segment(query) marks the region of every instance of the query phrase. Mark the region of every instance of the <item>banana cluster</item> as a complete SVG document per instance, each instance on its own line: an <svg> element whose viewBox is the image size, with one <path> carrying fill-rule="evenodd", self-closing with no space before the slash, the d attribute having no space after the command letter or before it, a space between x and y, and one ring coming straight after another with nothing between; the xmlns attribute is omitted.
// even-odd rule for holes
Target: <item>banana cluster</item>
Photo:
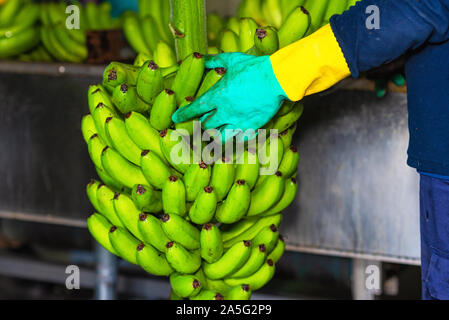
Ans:
<svg viewBox="0 0 449 320"><path fill-rule="evenodd" d="M207 19L209 47L209 53L214 54L222 52L242 52L255 55L269 55L282 48L312 33L329 22L330 17L335 14L340 14L360 0L244 0L239 4L237 15L226 20L215 14L210 14Z"/></svg>
<svg viewBox="0 0 449 320"><path fill-rule="evenodd" d="M189 135L193 135L194 121L174 124L171 118L176 109L184 107L210 88L225 75L226 70L222 68L206 70L203 54L193 53L179 63L172 57L173 51L156 51L156 60L145 60L141 54L134 65L113 62L105 69L102 84L92 85L87 93L90 113L82 118L82 131L90 155L101 181L93 180L87 185L87 194L96 211L88 220L89 229L94 238L109 251L155 275L170 277L173 298L208 299L249 299L253 291L261 288L273 277L276 263L285 251L285 244L278 230L283 212L295 198L297 187L295 178L299 160L298 151L291 144L297 121L304 110L301 103L286 102L265 128L278 130L281 134L268 136L263 147L266 152L272 143L278 144L278 164L273 175L260 175L263 170L273 165L268 161L259 161L258 150L246 148L238 160L223 158L209 165L204 162L195 163L192 156L198 151L179 136L174 136L176 129L184 129ZM170 155L177 152L183 161L174 161ZM187 157L178 146L183 143L189 152ZM156 61L165 63L162 68Z"/></svg>
<svg viewBox="0 0 449 320"><path fill-rule="evenodd" d="M39 17L40 13L39 6L28 0L8 0L0 5L0 59L9 58L19 55L36 47L40 43L39 28Z"/></svg>

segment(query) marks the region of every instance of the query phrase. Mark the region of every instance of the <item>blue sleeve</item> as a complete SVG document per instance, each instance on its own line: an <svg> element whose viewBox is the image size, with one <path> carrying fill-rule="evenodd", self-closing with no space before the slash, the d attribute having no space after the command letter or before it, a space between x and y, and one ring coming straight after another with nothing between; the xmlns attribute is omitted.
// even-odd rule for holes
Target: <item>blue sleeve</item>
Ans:
<svg viewBox="0 0 449 320"><path fill-rule="evenodd" d="M379 66L395 59L410 50L418 48L427 42L435 43L442 42L449 39L449 0L362 0L342 14L333 16L330 20L331 26L346 59L353 77L358 77L359 73ZM367 8L372 5L376 6L379 10L379 29L367 28L367 20L373 12L366 13Z"/></svg>

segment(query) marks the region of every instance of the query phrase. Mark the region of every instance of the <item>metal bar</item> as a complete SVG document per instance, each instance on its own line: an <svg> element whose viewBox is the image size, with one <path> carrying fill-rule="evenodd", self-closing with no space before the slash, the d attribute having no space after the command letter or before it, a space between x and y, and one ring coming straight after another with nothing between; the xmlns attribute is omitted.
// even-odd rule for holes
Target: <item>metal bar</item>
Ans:
<svg viewBox="0 0 449 320"><path fill-rule="evenodd" d="M363 259L353 259L352 280L352 294L354 300L374 300L376 295L379 295L381 292L381 263L378 261L371 261ZM372 279L367 279L367 277L375 277ZM369 283L370 287L367 287Z"/></svg>
<svg viewBox="0 0 449 320"><path fill-rule="evenodd" d="M28 62L8 61L0 62L0 72L4 73L27 74L58 76L94 77L101 77L106 66L102 65L74 64L72 63L62 63Z"/></svg>
<svg viewBox="0 0 449 320"><path fill-rule="evenodd" d="M87 228L87 224L86 220L82 219L65 218L53 215L46 215L27 213L19 212L15 212L0 210L0 218L6 219L23 221L40 223L57 225L82 228Z"/></svg>
<svg viewBox="0 0 449 320"><path fill-rule="evenodd" d="M97 243L96 244L95 248L96 252L97 263L96 282L95 295L97 300L112 300L116 299L117 272L117 258Z"/></svg>

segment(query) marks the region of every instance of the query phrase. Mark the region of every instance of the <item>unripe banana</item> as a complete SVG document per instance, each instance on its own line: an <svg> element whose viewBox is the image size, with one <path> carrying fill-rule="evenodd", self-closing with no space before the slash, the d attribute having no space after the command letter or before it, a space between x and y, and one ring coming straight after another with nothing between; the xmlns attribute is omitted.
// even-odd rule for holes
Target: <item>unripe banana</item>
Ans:
<svg viewBox="0 0 449 320"><path fill-rule="evenodd" d="M106 146L102 140L98 135L99 134L95 134L93 135L92 135L88 142L88 151L91 159L95 166L103 170L103 164L102 166L101 156L102 152Z"/></svg>
<svg viewBox="0 0 449 320"><path fill-rule="evenodd" d="M100 182L92 178L86 187L86 192L89 200L97 212L101 212L100 207L98 204L96 193L97 190L99 185L100 185Z"/></svg>
<svg viewBox="0 0 449 320"><path fill-rule="evenodd" d="M176 101L175 92L169 89L165 89L160 92L156 98L152 107L150 115L150 123L152 127L158 130L163 130L170 127L172 123L171 117L176 109Z"/></svg>
<svg viewBox="0 0 449 320"><path fill-rule="evenodd" d="M121 184L110 176L111 175L107 174L105 170L101 168L97 167L95 167L98 175L102 182L112 189L116 192L117 192L123 189L124 188L122 184Z"/></svg>
<svg viewBox="0 0 449 320"><path fill-rule="evenodd" d="M97 189L96 194L97 202L101 212L112 224L118 227L125 227L121 221L117 215L115 211L113 203L113 199L116 193L106 185L100 184Z"/></svg>
<svg viewBox="0 0 449 320"><path fill-rule="evenodd" d="M165 214L162 218L162 228L168 238L180 244L184 247L189 250L194 250L200 248L200 231L186 220L180 216L173 214Z"/></svg>
<svg viewBox="0 0 449 320"><path fill-rule="evenodd" d="M192 164L189 168L184 175L184 182L186 190L186 201L190 202L194 201L201 190L203 190L209 184L211 173L211 167L202 161L200 164Z"/></svg>
<svg viewBox="0 0 449 320"><path fill-rule="evenodd" d="M163 208L164 212L171 214L175 214L184 217L186 213L186 193L184 183L175 175L171 175L165 182L162 188L162 198Z"/></svg>
<svg viewBox="0 0 449 320"><path fill-rule="evenodd" d="M278 34L279 38L279 44L280 48L287 46L292 43L299 40L304 37L304 36L311 27L311 16L308 10L301 6L302 7L296 7L288 16L283 24L279 30Z"/></svg>
<svg viewBox="0 0 449 320"><path fill-rule="evenodd" d="M272 224L273 224L278 228L283 216L280 214L270 216L261 218L249 228L243 232L236 236L228 240L224 240L224 249L229 248L236 243L246 239L251 240L255 238L260 232L263 228ZM227 234L223 233L223 237Z"/></svg>
<svg viewBox="0 0 449 320"><path fill-rule="evenodd" d="M215 217L219 222L226 224L231 224L236 222L242 219L248 211L250 206L250 202L252 197L250 188L244 180L237 180L232 187L227 197L223 202L218 208Z"/></svg>
<svg viewBox="0 0 449 320"><path fill-rule="evenodd" d="M210 182L210 186L212 186L217 196L217 201L219 202L223 200L227 195L233 184L235 179L235 168L233 164L227 159L223 157L223 158L215 163L212 169L212 173Z"/></svg>
<svg viewBox="0 0 449 320"><path fill-rule="evenodd" d="M150 214L141 213L139 216L138 227L139 231L142 236L144 242L150 244L154 247L161 252L165 252L166 248L166 244L171 241L166 235L162 228L162 224L161 220Z"/></svg>
<svg viewBox="0 0 449 320"><path fill-rule="evenodd" d="M284 178L287 179L293 176L297 171L299 160L299 154L296 147L292 145L284 152L284 155L281 163L279 167L279 170Z"/></svg>
<svg viewBox="0 0 449 320"><path fill-rule="evenodd" d="M216 210L217 204L217 198L215 192L212 187L206 185L199 193L192 206L189 211L189 217L192 222L196 224L204 224L210 222L213 218Z"/></svg>
<svg viewBox="0 0 449 320"><path fill-rule="evenodd" d="M251 241L240 241L233 245L229 250L224 253L220 259L213 263L204 263L203 270L207 278L209 278L213 280L222 279L231 274L232 274L241 268L249 258L251 251Z"/></svg>
<svg viewBox="0 0 449 320"><path fill-rule="evenodd" d="M283 116L287 114L292 111L293 107L295 106L296 102L292 101L284 101L281 107L277 113L275 117L278 117Z"/></svg>
<svg viewBox="0 0 449 320"><path fill-rule="evenodd" d="M113 225L104 217L101 214L95 213L87 219L87 223L88 229L90 233L98 243L110 252L116 255L119 255L112 246L108 235L109 231Z"/></svg>
<svg viewBox="0 0 449 320"><path fill-rule="evenodd" d="M168 164L162 152L161 148L159 132L152 127L149 122L142 114L135 112L130 112L125 115L125 123L126 129L130 137L140 149L145 150L149 150L155 152L161 159L164 163Z"/></svg>
<svg viewBox="0 0 449 320"><path fill-rule="evenodd" d="M258 215L266 211L276 203L279 201L283 194L285 187L284 181L282 177L282 173L278 171L275 175L268 176L263 185L255 188L251 195L251 203L247 213L248 218L249 217Z"/></svg>
<svg viewBox="0 0 449 320"><path fill-rule="evenodd" d="M199 97L208 91L213 86L224 76L226 72L226 68L216 68L214 69L209 71L204 78L199 89L198 90L196 97Z"/></svg>
<svg viewBox="0 0 449 320"><path fill-rule="evenodd" d="M280 259L285 251L286 244L282 236L280 235L277 243L275 247L272 252L268 255L267 259L271 259L274 263L277 263Z"/></svg>
<svg viewBox="0 0 449 320"><path fill-rule="evenodd" d="M141 154L141 158L140 163L141 168L145 177L152 186L158 189L162 189L163 186L167 179L170 177L171 173L170 169L155 152L152 152L148 150L144 150Z"/></svg>
<svg viewBox="0 0 449 320"><path fill-rule="evenodd" d="M173 273L170 277L170 284L172 289L176 295L183 298L187 298L195 296L202 290L203 286L197 276L191 275L184 275L177 273Z"/></svg>
<svg viewBox="0 0 449 320"><path fill-rule="evenodd" d="M139 67L141 68L145 63L153 59L153 55L150 53L145 53L141 52L143 53L139 53L136 57L133 64L134 66Z"/></svg>
<svg viewBox="0 0 449 320"><path fill-rule="evenodd" d="M108 236L112 246L119 256L130 263L137 264L136 254L137 248L140 243L134 236L129 233L126 229L114 226L110 228Z"/></svg>
<svg viewBox="0 0 449 320"><path fill-rule="evenodd" d="M106 134L105 129L105 127L106 119L115 115L115 113L111 111L108 107L101 103L96 106L96 107L92 114L93 119L99 135L101 139L106 145L111 146L112 146L112 142L111 142Z"/></svg>
<svg viewBox="0 0 449 320"><path fill-rule="evenodd" d="M286 150L287 150L292 143L293 136L296 130L297 126L296 122L295 125L285 130L280 133L280 137L283 143L285 151Z"/></svg>
<svg viewBox="0 0 449 320"><path fill-rule="evenodd" d="M297 103L289 113L283 116L279 117L276 118L274 122L273 129L277 129L280 133L287 129L294 125L301 116L303 112L303 104L301 103Z"/></svg>
<svg viewBox="0 0 449 320"><path fill-rule="evenodd" d="M81 129L83 137L86 143L88 143L90 139L94 134L98 134L93 118L91 114L86 114L88 115L83 116L81 123Z"/></svg>
<svg viewBox="0 0 449 320"><path fill-rule="evenodd" d="M208 49L207 53L210 55L217 55L219 54L223 52L218 48L215 46L209 46Z"/></svg>
<svg viewBox="0 0 449 320"><path fill-rule="evenodd" d="M88 93L88 102L90 113L93 114L97 106L100 104L109 108L114 115L118 115L115 111L113 103L110 96L106 90L102 85L98 84L97 85L93 85L89 86Z"/></svg>
<svg viewBox="0 0 449 320"><path fill-rule="evenodd" d="M224 296L220 293L216 291L212 290L202 290L199 294L189 299L192 300L204 300L202 301L211 300L224 300Z"/></svg>
<svg viewBox="0 0 449 320"><path fill-rule="evenodd" d="M136 256L136 260L137 264L143 268L147 272L153 275L160 276L167 276L171 275L174 271L168 262L164 254L162 254L150 245L141 243L137 247Z"/></svg>
<svg viewBox="0 0 449 320"><path fill-rule="evenodd" d="M163 79L161 71L158 65L153 61L147 61L142 67L139 73L137 80L137 92L141 99L150 105L154 102L154 98L163 90Z"/></svg>
<svg viewBox="0 0 449 320"><path fill-rule="evenodd" d="M237 34L230 30L225 30L222 34L219 47L223 52L239 52L239 39L237 35Z"/></svg>
<svg viewBox="0 0 449 320"><path fill-rule="evenodd" d="M292 203L296 196L298 188L297 183L295 178L285 179L285 188L284 193L279 201L272 207L267 211L262 214L263 216L267 216L279 213L283 211L285 209Z"/></svg>
<svg viewBox="0 0 449 320"><path fill-rule="evenodd" d="M263 15L265 19L268 24L278 28L281 26L282 22L282 14L280 5L279 0L262 0L261 7Z"/></svg>
<svg viewBox="0 0 449 320"><path fill-rule="evenodd" d="M178 130L185 130L188 134L188 136L193 136L194 131L195 121L199 121L196 118L194 119L183 122L175 124L175 129ZM185 106L189 105L194 102L195 98L193 97L185 97L184 101L183 101L179 107L180 108L187 107Z"/></svg>
<svg viewBox="0 0 449 320"><path fill-rule="evenodd" d="M171 290L169 300L175 301L186 300L176 295L173 291L174 290Z"/></svg>
<svg viewBox="0 0 449 320"><path fill-rule="evenodd" d="M247 277L255 273L264 263L266 259L268 253L265 244L257 244L257 245L253 243L250 256L247 261L238 271L234 273L229 276L231 278L242 278Z"/></svg>
<svg viewBox="0 0 449 320"><path fill-rule="evenodd" d="M12 23L22 4L20 0L9 0L0 7L0 27L8 26Z"/></svg>
<svg viewBox="0 0 449 320"><path fill-rule="evenodd" d="M110 117L106 119L105 128L105 132L108 138L111 142L113 147L117 151L125 158L131 162L138 166L140 165L140 156L142 151L132 140L127 133L126 128L124 121L119 118L115 117Z"/></svg>
<svg viewBox="0 0 449 320"><path fill-rule="evenodd" d="M117 215L122 223L126 228L130 232L137 238L141 240L143 238L138 228L139 217L141 212L135 205L131 198L127 195L118 193L114 195L113 202L114 209Z"/></svg>
<svg viewBox="0 0 449 320"><path fill-rule="evenodd" d="M187 57L181 64L178 72L176 75L173 85L173 90L176 94L176 99L178 104L182 103L186 97L193 97L196 93L203 77L205 65L205 61L203 55L197 52L195 52Z"/></svg>
<svg viewBox="0 0 449 320"><path fill-rule="evenodd" d="M310 14L311 20L311 24L309 29L306 34L306 36L311 34L317 30L318 30L322 23L328 4L330 0L320 0L322 1L307 0L304 5L304 6Z"/></svg>
<svg viewBox="0 0 449 320"><path fill-rule="evenodd" d="M269 26L267 27L257 29L254 36L254 41L256 48L260 51L261 55L270 55L279 50L279 39L277 31L275 28Z"/></svg>
<svg viewBox="0 0 449 320"><path fill-rule="evenodd" d="M132 111L136 111L142 113L146 112L150 109L150 105L148 104L140 98L137 92L137 87L133 86L124 83L114 88L112 95L112 99L114 103L117 108L122 114L126 114Z"/></svg>
<svg viewBox="0 0 449 320"><path fill-rule="evenodd" d="M241 18L239 22L239 48L241 52L245 52L251 48L255 45L255 41L254 39L258 25L252 18L246 17L245 18Z"/></svg>
<svg viewBox="0 0 449 320"><path fill-rule="evenodd" d="M252 17L257 23L262 24L263 24L264 20L261 10L261 0L242 0L238 8L238 17L242 18L245 17Z"/></svg>
<svg viewBox="0 0 449 320"><path fill-rule="evenodd" d="M231 289L227 294L226 296L226 300L249 300L251 299L252 291L250 290L250 286L248 285L243 284L243 285L236 286Z"/></svg>
<svg viewBox="0 0 449 320"><path fill-rule="evenodd" d="M279 236L278 228L273 224L269 226L262 229L259 233L252 241L253 245L256 246L265 245L266 253L269 254L273 250L277 243Z"/></svg>
<svg viewBox="0 0 449 320"><path fill-rule="evenodd" d="M204 278L207 280L205 285L204 288L205 289L214 291L219 292L224 295L227 295L228 293L232 288L226 284L223 280L215 280Z"/></svg>
<svg viewBox="0 0 449 320"><path fill-rule="evenodd" d="M238 222L231 225L224 225L222 229L223 229L223 232L222 237L224 242L226 242L238 236L252 227L262 218L259 217L254 217L250 218L247 218L243 219Z"/></svg>
<svg viewBox="0 0 449 320"><path fill-rule="evenodd" d="M141 29L140 22L137 14L129 11L123 15L123 30L126 38L129 43L134 50L138 53L142 52L146 53L150 53L150 49L148 48L144 38L143 33Z"/></svg>
<svg viewBox="0 0 449 320"><path fill-rule="evenodd" d="M306 0L280 0L280 3L283 20L283 23L284 25L287 18L294 9L303 5L305 1Z"/></svg>
<svg viewBox="0 0 449 320"><path fill-rule="evenodd" d="M170 67L176 65L177 63L176 55L171 46L170 46L165 42L160 40L157 44L156 49L154 52L154 61L160 66L158 67L165 68Z"/></svg>
<svg viewBox="0 0 449 320"><path fill-rule="evenodd" d="M162 199L161 192L153 189L149 186L145 185L137 185L133 187L131 196L137 208L141 211L153 213L158 213L162 211Z"/></svg>
<svg viewBox="0 0 449 320"><path fill-rule="evenodd" d="M157 26L156 26L154 18L148 15L144 17L141 17L140 21L141 25L142 35L145 41L146 45L146 46L149 50L149 52L154 52L155 49L160 38L158 33Z"/></svg>
<svg viewBox="0 0 449 320"><path fill-rule="evenodd" d="M190 252L180 244L172 241L166 244L166 257L171 266L177 271L184 274L192 274L196 272L200 268L201 264L201 259L200 255L196 252Z"/></svg>
<svg viewBox="0 0 449 320"><path fill-rule="evenodd" d="M125 83L131 86L136 86L139 73L141 68L134 66L118 62L111 62L105 69L103 75L103 86L112 92L114 88L121 85L121 84Z"/></svg>
<svg viewBox="0 0 449 320"><path fill-rule="evenodd" d="M170 129L166 129L160 132L160 143L162 152L166 160L180 173L184 174L193 162L193 154L190 146L182 136L176 132ZM178 151L176 154L176 150Z"/></svg>
<svg viewBox="0 0 449 320"><path fill-rule="evenodd" d="M200 238L200 248L201 248L200 252L201 256L206 262L211 263L217 262L222 256L224 251L222 238L221 233L218 227L214 225L209 223L204 225L201 231Z"/></svg>
<svg viewBox="0 0 449 320"><path fill-rule="evenodd" d="M131 189L134 185L141 184L146 184L147 182L140 168L136 166L129 162L121 156L118 152L111 148L105 147L101 155L101 162L104 169L111 177L126 187Z"/></svg>
<svg viewBox="0 0 449 320"><path fill-rule="evenodd" d="M236 278L224 279L225 283L231 286L236 286L245 284L249 285L252 290L254 291L259 289L266 285L270 281L274 275L275 271L275 265L272 259L268 259L260 269L256 272L250 276L245 278Z"/></svg>
<svg viewBox="0 0 449 320"><path fill-rule="evenodd" d="M235 175L235 180L244 180L251 190L254 187L259 177L259 172L260 168L259 159L255 150L249 149L245 150L240 159L237 160Z"/></svg>
<svg viewBox="0 0 449 320"><path fill-rule="evenodd" d="M284 147L282 142L278 134L274 134L276 135L271 135L269 139L267 139L265 144L260 148L258 153L260 164L260 177L256 184L256 188L260 187L265 181L265 177L264 179L263 176L267 176L275 174L278 170L279 166L282 161L284 153Z"/></svg>

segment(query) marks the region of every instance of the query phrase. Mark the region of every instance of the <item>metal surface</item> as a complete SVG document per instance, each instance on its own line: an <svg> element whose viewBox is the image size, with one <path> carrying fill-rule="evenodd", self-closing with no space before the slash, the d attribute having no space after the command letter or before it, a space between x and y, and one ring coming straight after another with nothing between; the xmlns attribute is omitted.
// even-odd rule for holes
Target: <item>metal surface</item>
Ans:
<svg viewBox="0 0 449 320"><path fill-rule="evenodd" d="M113 255L101 246L100 244L96 243L95 247L97 267L97 275L95 293L97 300L112 300L116 299L117 272L118 261L117 257Z"/></svg>
<svg viewBox="0 0 449 320"><path fill-rule="evenodd" d="M290 249L326 254L337 253L341 256L349 256L357 255L362 258L385 260L391 259L405 263L418 264L420 254L419 235L419 220L418 175L415 170L406 166L406 155L408 140L406 96L400 93L394 93L379 101L372 92L340 90L324 96L314 96L306 99L304 115L300 121L295 143L298 147L301 155L298 178L299 184L299 192L294 204L288 209L281 227L283 233L287 235L287 242Z"/></svg>

